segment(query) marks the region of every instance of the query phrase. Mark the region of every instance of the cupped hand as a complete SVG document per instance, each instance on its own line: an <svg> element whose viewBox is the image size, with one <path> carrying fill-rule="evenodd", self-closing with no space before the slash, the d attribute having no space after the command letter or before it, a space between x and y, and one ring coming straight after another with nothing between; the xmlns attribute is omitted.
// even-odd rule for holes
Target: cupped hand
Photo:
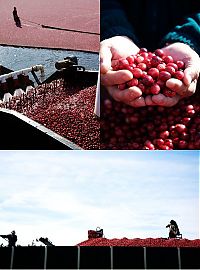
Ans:
<svg viewBox="0 0 200 270"><path fill-rule="evenodd" d="M185 65L184 76L183 80L181 81L177 79L173 78L170 79L166 81L166 86L177 93L175 97L170 98L165 96L161 94L153 96L152 96L151 100L154 105L165 106L171 107L178 103L180 99L185 97L190 96L195 93L198 79L200 71L200 59L198 54L186 44L177 42L169 45L163 48L162 49L165 54L166 55L170 55L173 57L174 61L179 61L177 60L183 61Z"/></svg>
<svg viewBox="0 0 200 270"><path fill-rule="evenodd" d="M105 40L101 42L100 47L100 64L101 80L101 84L105 86L109 93L116 101L120 101L129 105L136 107L145 106L144 98L140 96L142 96L142 91L137 87L131 87L126 89L122 91L118 89L117 85L124 83L132 79L133 77L132 73L127 70L122 70L114 71L112 68L112 63L117 60L121 58L125 58L131 55L136 55L140 50L128 37L120 36L116 36Z"/></svg>
<svg viewBox="0 0 200 270"><path fill-rule="evenodd" d="M184 62L185 66L183 82L176 79L171 79L166 82L166 86L178 93L179 95L184 97L186 96L190 96L195 93L197 82L199 76L200 70L200 59L198 54L192 49L187 45L183 43L174 43L164 48L163 49L164 53L168 55L171 55L175 61L180 60Z"/></svg>

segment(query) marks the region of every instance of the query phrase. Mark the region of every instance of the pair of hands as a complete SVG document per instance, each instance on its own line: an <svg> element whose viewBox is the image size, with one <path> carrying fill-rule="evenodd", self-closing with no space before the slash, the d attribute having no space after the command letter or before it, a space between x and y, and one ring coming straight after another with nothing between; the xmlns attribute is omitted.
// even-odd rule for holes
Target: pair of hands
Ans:
<svg viewBox="0 0 200 270"><path fill-rule="evenodd" d="M118 89L117 85L124 83L132 79L133 77L132 73L127 70L123 70L113 71L111 65L112 62L121 58L125 58L130 55L137 54L140 49L128 37L118 36L117 36L101 41L100 50L100 60L101 80L101 84L105 86L110 94L116 101L120 101L131 106L136 107L149 106L154 105L171 107L178 103L179 100L184 97L190 96L195 93L198 78L200 71L200 59L197 53L184 43L174 43L167 46L162 49L166 55L171 55L175 61L180 60L184 62L185 66L183 82L179 80L172 78L166 82L166 86L176 92L176 96L171 98L159 93L158 95L149 95L145 97L142 96L142 91L136 86L128 88L122 91Z"/></svg>

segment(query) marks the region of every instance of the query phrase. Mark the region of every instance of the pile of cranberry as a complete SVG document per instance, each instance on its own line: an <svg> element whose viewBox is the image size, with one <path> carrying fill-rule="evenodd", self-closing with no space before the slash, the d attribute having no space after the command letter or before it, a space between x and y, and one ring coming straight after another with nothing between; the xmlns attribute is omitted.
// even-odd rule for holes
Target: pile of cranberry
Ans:
<svg viewBox="0 0 200 270"><path fill-rule="evenodd" d="M129 239L125 238L119 239L117 239L95 238L97 239L92 238L94 239L89 239L83 242L78 244L78 246L124 246L153 247L200 247L200 240L198 239L194 240L182 239L169 239L171 240L160 238L153 238L139 239L141 238Z"/></svg>
<svg viewBox="0 0 200 270"><path fill-rule="evenodd" d="M113 70L120 70L125 69L130 71L133 75L133 79L127 82L128 83L119 84L118 87L121 90L134 86L139 87L143 93L144 96L151 94L156 95L161 93L168 97L172 97L176 95L176 92L166 87L166 81L171 78L175 78L179 80L183 80L184 76L184 70L185 66L183 61L174 61L173 57L169 55L165 55L162 49L157 49L154 53L148 52L146 48L141 48L137 55L129 55L126 59L122 58L115 62L112 66Z"/></svg>
<svg viewBox="0 0 200 270"><path fill-rule="evenodd" d="M178 104L172 107L149 106L138 108L134 108L125 104L115 101L105 94L107 94L104 90L105 97L102 97L101 108L101 149L122 150L138 150L142 149L147 150L175 150L190 149L188 150L200 149L200 99L198 93L190 97L180 100Z"/></svg>

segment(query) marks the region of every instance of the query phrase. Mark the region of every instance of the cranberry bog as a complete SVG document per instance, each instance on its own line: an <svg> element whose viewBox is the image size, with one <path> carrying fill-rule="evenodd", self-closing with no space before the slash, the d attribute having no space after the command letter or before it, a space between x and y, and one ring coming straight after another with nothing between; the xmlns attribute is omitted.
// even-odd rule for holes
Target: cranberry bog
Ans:
<svg viewBox="0 0 200 270"><path fill-rule="evenodd" d="M77 70L71 71L63 70L56 72L43 83L35 87L31 87L20 96L11 96L8 102L1 103L1 122L4 128L1 134L1 149L100 149L100 125L98 117L94 113L97 77L98 73L95 71L83 71ZM10 89L11 95L14 91Z"/></svg>
<svg viewBox="0 0 200 270"><path fill-rule="evenodd" d="M180 100L179 103L172 107L150 106L135 108L113 100L107 93L107 92L102 86L101 91L101 149L122 150L174 150L189 150L200 149L200 85L197 85L196 94L190 97Z"/></svg>

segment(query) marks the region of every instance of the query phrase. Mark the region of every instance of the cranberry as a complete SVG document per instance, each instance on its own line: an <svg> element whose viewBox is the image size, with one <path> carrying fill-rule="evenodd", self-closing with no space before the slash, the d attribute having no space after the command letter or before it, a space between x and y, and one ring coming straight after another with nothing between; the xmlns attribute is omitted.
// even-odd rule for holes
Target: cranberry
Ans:
<svg viewBox="0 0 200 270"><path fill-rule="evenodd" d="M132 72L133 76L136 78L140 78L141 77L143 73L141 69L137 68L134 68Z"/></svg>
<svg viewBox="0 0 200 270"><path fill-rule="evenodd" d="M129 62L130 65L134 63L135 61L135 59L133 55L129 56L125 59Z"/></svg>
<svg viewBox="0 0 200 270"><path fill-rule="evenodd" d="M138 84L138 79L134 78L127 83L129 87L137 86Z"/></svg>
<svg viewBox="0 0 200 270"><path fill-rule="evenodd" d="M184 69L184 65L185 66L183 61L176 61L176 65L177 65L179 69Z"/></svg>
<svg viewBox="0 0 200 270"><path fill-rule="evenodd" d="M155 79L156 78L159 76L159 70L156 68L150 68L147 73L149 75L153 78Z"/></svg>
<svg viewBox="0 0 200 270"><path fill-rule="evenodd" d="M150 87L150 92L154 95L156 95L160 93L160 86L157 84L155 84Z"/></svg>
<svg viewBox="0 0 200 270"><path fill-rule="evenodd" d="M156 49L155 52L156 55L162 58L164 55L164 54L163 50L159 49Z"/></svg>
<svg viewBox="0 0 200 270"><path fill-rule="evenodd" d="M161 71L159 75L159 79L163 81L166 81L171 78L171 74L169 72L165 71Z"/></svg>
<svg viewBox="0 0 200 270"><path fill-rule="evenodd" d="M126 83L121 83L123 84L119 84L118 87L121 91L122 90L126 89Z"/></svg>
<svg viewBox="0 0 200 270"><path fill-rule="evenodd" d="M136 66L143 71L145 71L147 69L147 65L144 63L140 63Z"/></svg>
<svg viewBox="0 0 200 270"><path fill-rule="evenodd" d="M174 75L176 71L174 67L170 66L167 66L165 70L166 71L170 73L172 75Z"/></svg>
<svg viewBox="0 0 200 270"><path fill-rule="evenodd" d="M151 63L152 67L157 67L159 63L160 64L162 60L159 56L153 56L151 60Z"/></svg>
<svg viewBox="0 0 200 270"><path fill-rule="evenodd" d="M174 61L172 56L164 56L163 59L166 64L171 63L175 62Z"/></svg>
<svg viewBox="0 0 200 270"><path fill-rule="evenodd" d="M166 87L163 89L163 94L167 97L172 97L176 96L176 92Z"/></svg>
<svg viewBox="0 0 200 270"><path fill-rule="evenodd" d="M166 64L164 63L160 63L162 64L158 64L157 67L158 70L161 71L165 70L166 66Z"/></svg>
<svg viewBox="0 0 200 270"><path fill-rule="evenodd" d="M187 129L185 125L181 124L176 124L175 128L177 132L182 133L186 131Z"/></svg>
<svg viewBox="0 0 200 270"><path fill-rule="evenodd" d="M142 83L147 86L149 86L153 85L154 81L152 77L149 75L147 75L145 74L142 79Z"/></svg>
<svg viewBox="0 0 200 270"><path fill-rule="evenodd" d="M174 77L180 80L182 80L184 77L184 72L180 71L176 71L174 75Z"/></svg>

